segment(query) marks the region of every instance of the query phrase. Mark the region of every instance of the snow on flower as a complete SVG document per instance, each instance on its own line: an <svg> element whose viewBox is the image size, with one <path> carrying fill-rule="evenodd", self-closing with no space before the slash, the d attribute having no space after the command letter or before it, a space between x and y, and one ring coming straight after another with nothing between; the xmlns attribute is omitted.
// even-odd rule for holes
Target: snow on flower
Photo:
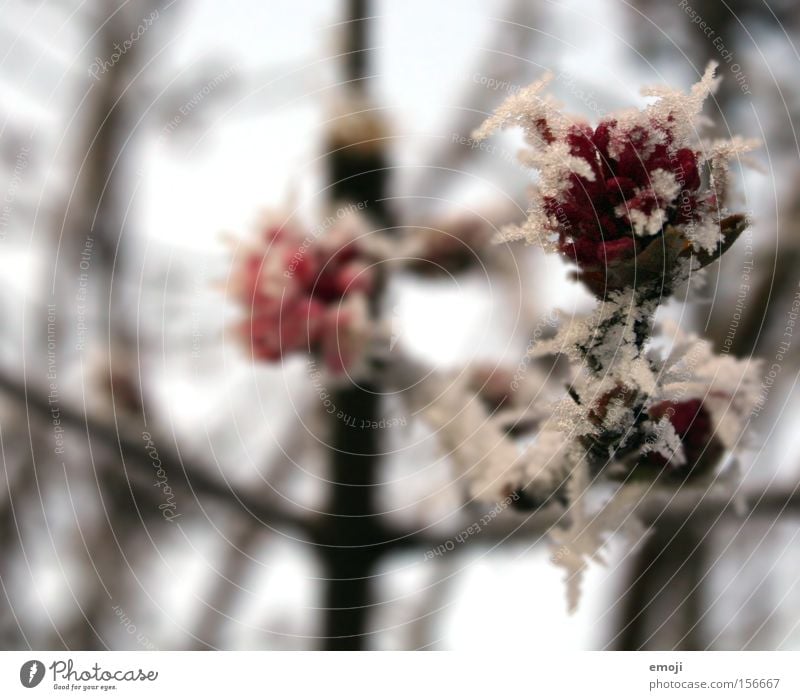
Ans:
<svg viewBox="0 0 800 700"><path fill-rule="evenodd" d="M317 355L332 372L349 372L360 363L378 384L397 390L413 414L430 425L456 482L469 484L471 498L513 504L514 509L559 508L557 524L551 529L554 562L565 569L569 608L577 606L583 572L590 561L600 561L609 536L625 532L633 545L646 534L637 513L647 494L695 488L701 493L730 483L732 470L725 467L743 443L759 393L759 363L714 354L708 342L655 322L660 304L696 271L723 255L749 223L745 216L725 210L730 160L754 146L741 138L705 144L696 135L702 104L716 85L713 64L688 94L662 87L644 91L655 100L645 108L607 116L595 126L560 113L555 102L541 93L550 76L511 96L475 134L482 139L500 127L521 126L528 144L520 159L539 172L526 222L505 233L505 240L524 238L575 262L578 277L597 297L594 310L582 316L561 319L554 336L531 343L521 371L477 363L457 371L435 371L403 354L380 322L373 322L369 301L378 283L373 264L385 265L384 275L400 268L442 268L451 272L483 258L494 225L477 213L409 228L405 239L360 236L358 221L342 221L316 237L289 223L267 227L261 238L237 256L231 291L247 315L239 330L255 358L273 362L297 352ZM558 357L558 368L546 372L541 362Z"/></svg>
<svg viewBox="0 0 800 700"><path fill-rule="evenodd" d="M338 373L353 366L358 360L371 334L367 300L375 282L370 259L359 244L358 225L354 219L343 219L318 238L289 222L267 225L256 241L243 243L236 256L229 291L247 315L236 328L255 359L274 362L296 353L320 354L331 371Z"/></svg>
<svg viewBox="0 0 800 700"><path fill-rule="evenodd" d="M507 239L523 238L556 250L574 262L592 290L598 293L598 275L609 290L619 289L632 283L625 274L619 280L608 274L609 268L624 267L636 261L652 246L649 257L664 247L662 241L667 234L680 240L680 255L704 253L703 265L718 255L728 233L723 225L728 163L731 158L754 147L755 142L736 138L705 146L698 137L697 126L703 102L716 86L713 63L688 94L666 88L651 88L642 92L657 99L643 110L630 110L604 118L593 128L582 119L561 114L551 99L538 96L542 88L550 81L551 75L508 99L474 135L481 140L500 127L522 126L528 147L522 154L522 161L539 172L527 223L506 233Z"/></svg>
<svg viewBox="0 0 800 700"><path fill-rule="evenodd" d="M596 127L560 113L551 99L539 95L549 76L508 99L474 136L484 138L499 127L521 126L528 146L520 158L539 172L527 221L506 233L505 240L524 238L560 253L577 264L577 275L599 299L595 310L585 316L563 320L554 338L538 342L529 354L534 358L563 355L572 363L562 396L541 397L527 412L518 410L513 426L472 411L467 425L452 414L439 422L453 438L470 476L474 497L499 501L512 492L532 508L563 502L565 515L551 531L554 563L565 568L569 608L577 606L583 572L590 560L603 562L601 552L611 534L625 532L633 544L646 534L636 515L640 504L650 491L719 486L730 478L720 465L746 441L749 420L758 396L759 362L714 355L709 343L672 327L656 328L658 306L694 271L709 264L725 252L749 223L746 217L725 210L729 161L755 144L739 138L703 145L696 133L703 102L716 86L713 64L688 94L662 87L644 91L655 99L648 107L605 117ZM653 333L671 338L671 351L665 356L656 350ZM472 439L483 431L482 442Z"/></svg>

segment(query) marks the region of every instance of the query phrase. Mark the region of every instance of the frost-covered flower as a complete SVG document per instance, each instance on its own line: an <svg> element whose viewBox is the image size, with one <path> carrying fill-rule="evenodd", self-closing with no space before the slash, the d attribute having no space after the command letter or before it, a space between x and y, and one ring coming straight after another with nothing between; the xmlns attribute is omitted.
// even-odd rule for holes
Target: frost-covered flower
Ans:
<svg viewBox="0 0 800 700"><path fill-rule="evenodd" d="M713 63L688 94L664 88L651 88L642 93L658 99L643 110L630 110L606 117L593 127L580 118L563 115L552 100L538 94L553 76L549 76L508 99L474 135L481 139L503 126L522 126L528 146L520 158L539 173L526 224L507 231L506 239L523 238L560 252L578 265L579 275L597 295L672 274L677 259L695 253L701 266L715 259L745 227L745 217L729 220L724 209L729 158L753 147L756 143L739 139L704 145L698 137L696 124L704 101L716 86Z"/></svg>
<svg viewBox="0 0 800 700"><path fill-rule="evenodd" d="M267 226L261 237L238 254L231 280L231 293L248 315L239 325L238 329L254 358L274 362L294 353L320 353L327 367L334 372L340 372L356 363L368 338L370 325L367 298L375 282L369 259L359 246L356 228L351 221L342 221L318 238L289 223Z"/></svg>
<svg viewBox="0 0 800 700"><path fill-rule="evenodd" d="M609 116L593 127L580 119L563 115L550 98L539 96L547 78L510 97L475 135L482 139L500 126L522 126L528 146L520 158L539 173L526 223L505 233L501 239L525 238L574 261L580 278L599 299L589 314L564 320L554 337L539 341L528 353L534 357L560 355L571 362L565 390L548 400L544 394L511 414L507 394L495 390L488 377L474 389L497 397L488 416L474 411L438 416L454 458L469 475L474 497L500 501L511 493L523 495L515 502L535 508L562 503L567 515L551 532L554 562L566 569L569 607L577 605L581 576L590 560L602 561L601 551L609 535L625 530L634 544L645 534L635 514L646 493L698 485L705 491L725 482L733 470L723 468L723 458L741 446L758 399L759 362L714 355L710 343L672 328L661 329L661 343L652 343L657 309L678 283L725 252L748 223L746 217L725 211L729 159L755 145L742 139L706 144L697 138L696 124L704 100L716 86L713 65L687 94L664 88L645 91L657 99L646 107ZM672 349L665 357L656 349L665 344ZM513 431L514 424L526 426L523 434Z"/></svg>

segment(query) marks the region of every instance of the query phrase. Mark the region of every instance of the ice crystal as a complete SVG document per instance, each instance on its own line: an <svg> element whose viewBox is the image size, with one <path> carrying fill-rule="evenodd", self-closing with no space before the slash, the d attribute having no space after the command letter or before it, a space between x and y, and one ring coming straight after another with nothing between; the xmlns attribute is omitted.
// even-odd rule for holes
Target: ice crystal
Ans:
<svg viewBox="0 0 800 700"><path fill-rule="evenodd" d="M715 260L731 246L750 221L744 215L728 213L729 163L755 145L741 138L705 143L698 136L703 102L717 85L712 64L689 93L661 87L643 91L654 100L645 107L603 117L596 126L561 112L556 102L542 93L552 75L511 96L474 134L480 140L500 128L521 127L527 143L520 162L538 171L525 221L502 229L501 239L533 242L575 263L575 275L596 297L596 307L582 317L560 317L555 336L537 340L514 375L508 369L478 365L447 372L434 371L407 357L382 324L373 322L368 301L379 281L372 271L378 261L389 273L403 266L454 272L474 260L484 263L498 216L454 216L409 227L404 238L359 235L357 222L341 221L315 236L287 223L268 226L259 240L240 248L230 290L247 315L239 330L255 357L271 362L302 351L322 358L329 370L349 372L361 362L377 385L395 389L435 434L444 459L474 498L505 503L516 509L560 508L552 534L554 563L566 569L568 608L577 606L583 574L590 561L603 562L602 551L611 537L622 532L634 546L646 532L636 513L646 494L732 483L735 473L720 466L743 442L759 396L759 363L714 354L710 343L668 325L656 328L658 306L692 275ZM539 373L536 362L558 356L559 372Z"/></svg>
<svg viewBox="0 0 800 700"><path fill-rule="evenodd" d="M520 238L555 248L585 271L604 270L638 258L647 248L658 244L669 227L695 250L712 254L725 239L719 223L727 189L727 170L730 159L753 147L755 142L738 139L717 142L704 150L696 130L703 102L716 86L714 63L708 67L700 81L686 93L667 88L650 88L642 92L657 99L643 110L630 110L604 118L593 129L582 119L561 114L552 101L539 95L548 77L508 99L475 133L476 138L484 138L500 127L522 126L528 147L520 159L539 172L526 225L506 231L508 241ZM627 286L627 280L608 281L612 289ZM703 185L703 170L709 174Z"/></svg>
<svg viewBox="0 0 800 700"><path fill-rule="evenodd" d="M556 336L537 343L528 353L534 358L563 354L573 363L565 394L538 407L537 420L516 453L506 448L517 437L509 432L501 442L494 433L498 458L482 460L472 477L474 494L499 500L511 492L524 492L533 506L563 501L566 520L551 531L554 562L567 570L568 608L577 606L583 572L590 561L602 561L601 552L611 534L626 530L632 543L641 539L644 529L634 513L648 491L718 483L720 458L740 446L758 395L759 363L714 354L709 343L668 326L659 332L673 342L666 356L653 349L656 310L681 282L725 252L749 222L743 215L729 215L725 209L729 162L756 144L739 138L704 145L697 133L703 103L717 84L712 64L688 94L668 88L649 88L643 93L656 99L642 110L630 110L603 118L596 127L560 113L552 99L540 96L549 76L508 99L474 135L482 139L500 127L521 126L528 144L520 159L539 172L526 222L504 230L504 240L524 239L558 251L577 265L577 275L599 299L596 308L586 316L561 320ZM614 495L599 507L589 496L600 483L616 483ZM480 416L471 416L472 434L479 432Z"/></svg>

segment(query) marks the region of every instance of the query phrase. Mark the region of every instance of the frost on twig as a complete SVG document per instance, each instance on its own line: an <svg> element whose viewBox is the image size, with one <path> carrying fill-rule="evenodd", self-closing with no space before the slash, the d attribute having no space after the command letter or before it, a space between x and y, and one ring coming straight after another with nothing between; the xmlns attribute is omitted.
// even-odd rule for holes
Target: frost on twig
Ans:
<svg viewBox="0 0 800 700"><path fill-rule="evenodd" d="M563 355L573 363L570 381L562 396L546 405L546 414L512 460L486 460L473 479L474 493L499 499L512 490L530 494L529 502L538 506L558 495L564 502L568 524L552 530L553 561L567 570L567 593L570 610L577 605L583 572L589 561L601 561L601 550L609 535L624 529L634 543L644 531L634 512L645 493L707 486L718 480L721 460L741 446L758 393L758 363L713 354L709 343L670 328L673 348L665 357L654 349L655 318L659 305L694 273L714 261L732 245L750 221L725 209L730 161L757 145L741 138L704 145L697 133L703 102L717 85L712 64L688 94L668 88L648 88L643 94L657 98L644 109L609 115L593 128L583 120L562 115L553 101L540 95L548 77L508 99L474 135L483 139L500 127L521 126L528 146L520 159L538 173L526 222L504 233L506 241L521 238L556 251L575 264L575 275L599 300L592 313L563 323L554 337L536 344L532 356ZM589 505L591 492L608 483L615 484L615 494L600 507Z"/></svg>
<svg viewBox="0 0 800 700"><path fill-rule="evenodd" d="M470 497L512 504L516 509L563 508L559 525L551 532L554 562L566 570L569 609L577 607L583 574L589 562L600 561L608 538L623 531L634 545L645 531L635 512L646 495L735 486L736 470L720 468L743 446L759 394L759 363L714 354L708 341L656 324L658 307L701 270L725 253L750 223L747 217L727 210L730 162L756 145L742 138L706 143L698 136L702 105L717 83L713 64L688 92L652 87L643 93L655 99L644 108L606 116L596 126L561 112L556 102L542 93L551 75L510 97L474 134L479 140L504 127L521 127L527 144L519 159L537 173L525 219L495 235L495 217L455 217L410 228L404 241L366 234L358 222L340 222L318 237L285 225L269 226L260 240L237 257L231 290L247 314L239 330L256 358L271 361L302 351L321 356L331 373L365 368L379 385L398 389L413 415L434 430L442 453L456 471L454 482L468 483ZM563 256L574 265L574 276L596 297L596 308L582 317L562 319L553 337L539 338L525 358L526 382L481 366L439 373L412 362L385 340L386 330L369 302L380 282L374 266L383 266L382 277L422 259L452 273L472 259L485 263L491 236L505 240L523 239ZM540 373L536 364L544 357L557 357L569 368L557 375Z"/></svg>

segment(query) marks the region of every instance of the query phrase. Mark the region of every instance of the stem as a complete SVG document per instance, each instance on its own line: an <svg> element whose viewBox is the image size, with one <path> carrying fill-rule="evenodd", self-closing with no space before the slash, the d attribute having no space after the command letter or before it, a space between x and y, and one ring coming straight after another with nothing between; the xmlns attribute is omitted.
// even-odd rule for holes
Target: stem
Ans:
<svg viewBox="0 0 800 700"><path fill-rule="evenodd" d="M332 491L329 512L322 529L322 546L320 553L327 581L324 596L324 648L332 650L359 650L365 647L368 614L372 596L369 577L381 552L382 530L375 511L375 498L378 462L374 456L378 446L377 432L359 428L334 418L331 470ZM335 397L337 408L354 417L357 426L362 419L369 420L379 414L379 397L366 389L352 387L338 392Z"/></svg>
<svg viewBox="0 0 800 700"><path fill-rule="evenodd" d="M344 421L332 414L331 492L328 513L322 524L319 553L326 581L323 597L325 610L323 624L324 648L331 650L357 650L364 649L368 634L367 625L373 593L369 579L378 558L385 548L382 544L386 539L380 518L376 513L379 441L377 431L357 427L380 416L380 397L373 387L354 384L336 392L333 398L338 411L356 420ZM389 225L391 217L384 200L388 193L387 161L382 142L376 141L367 144L331 143L329 165L332 197L336 200L364 204L370 219L381 225ZM347 64L348 77L355 82L353 88L364 95L367 63L367 0L351 0ZM373 318L379 314L381 294L376 292L371 301Z"/></svg>

